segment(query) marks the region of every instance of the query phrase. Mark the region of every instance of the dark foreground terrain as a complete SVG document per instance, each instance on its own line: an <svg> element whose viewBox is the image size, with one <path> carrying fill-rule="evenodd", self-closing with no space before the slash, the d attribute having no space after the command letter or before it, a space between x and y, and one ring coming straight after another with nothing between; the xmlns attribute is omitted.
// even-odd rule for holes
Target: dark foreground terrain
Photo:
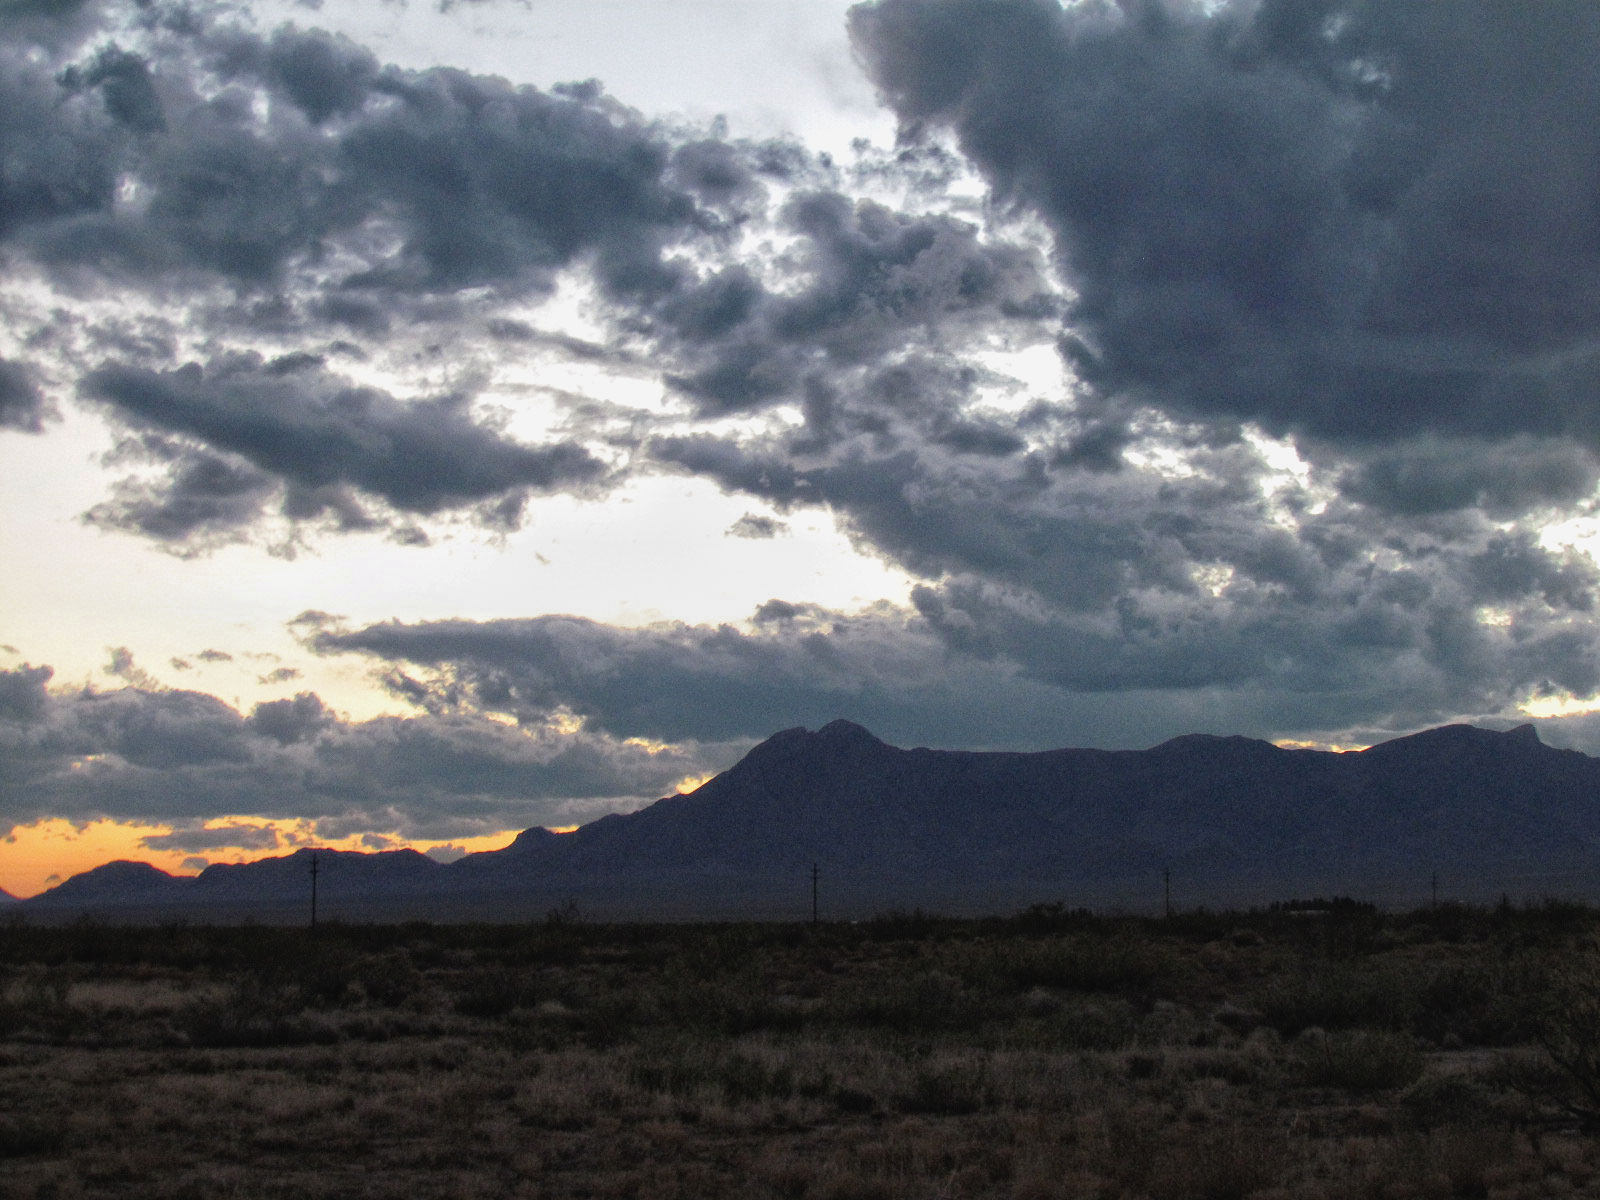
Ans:
<svg viewBox="0 0 1600 1200"><path fill-rule="evenodd" d="M1600 1145L1589 1129L1600 1108L1600 913L1571 906L1484 910L1447 907L1398 916L1343 902L1311 909L1133 920L1040 909L1006 920L948 921L911 914L846 925L588 925L569 912L526 926L324 926L321 930L0 926L0 1194L9 1197L776 1197L805 1200L947 1197L1531 1197L1600 1194Z"/></svg>

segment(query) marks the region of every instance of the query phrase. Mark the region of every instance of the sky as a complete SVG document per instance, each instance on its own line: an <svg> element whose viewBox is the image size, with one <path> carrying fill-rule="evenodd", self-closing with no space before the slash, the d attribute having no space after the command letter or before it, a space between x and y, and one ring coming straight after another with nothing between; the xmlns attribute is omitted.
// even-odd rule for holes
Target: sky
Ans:
<svg viewBox="0 0 1600 1200"><path fill-rule="evenodd" d="M4 0L0 24L0 887L21 896L112 857L184 871L316 845L460 855L536 825L563 829L697 785L774 731L847 717L897 745L979 749L1140 748L1195 731L1349 748L1447 722L1536 723L1545 742L1600 754L1600 395L1600 6L1481 3L833 0Z"/></svg>

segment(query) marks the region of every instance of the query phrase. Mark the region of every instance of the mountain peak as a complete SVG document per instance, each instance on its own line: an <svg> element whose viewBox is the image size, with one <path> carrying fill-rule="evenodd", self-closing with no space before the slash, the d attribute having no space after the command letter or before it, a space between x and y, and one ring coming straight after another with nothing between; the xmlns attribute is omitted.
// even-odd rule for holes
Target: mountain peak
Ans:
<svg viewBox="0 0 1600 1200"><path fill-rule="evenodd" d="M82 902L98 900L128 900L160 893L163 889L188 883L188 879L180 879L148 863L128 860L116 860L75 875L43 893L37 898L50 902Z"/></svg>
<svg viewBox="0 0 1600 1200"><path fill-rule="evenodd" d="M850 741L875 744L884 744L879 739L863 726L845 719L835 719L819 729L815 736L835 741Z"/></svg>
<svg viewBox="0 0 1600 1200"><path fill-rule="evenodd" d="M1220 748L1235 749L1249 747L1269 747L1274 750L1279 749L1272 743L1239 735L1220 735L1200 733L1194 733L1175 736L1153 747L1154 751L1166 752L1177 751L1212 750Z"/></svg>

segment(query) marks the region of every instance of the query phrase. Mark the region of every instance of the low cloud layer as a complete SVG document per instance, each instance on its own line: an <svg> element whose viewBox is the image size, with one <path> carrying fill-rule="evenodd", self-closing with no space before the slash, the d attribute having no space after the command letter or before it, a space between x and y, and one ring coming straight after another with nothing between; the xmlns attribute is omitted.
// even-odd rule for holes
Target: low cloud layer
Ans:
<svg viewBox="0 0 1600 1200"><path fill-rule="evenodd" d="M514 728L475 715L456 713L351 722L329 711L314 693L256 705L248 715L203 692L132 687L100 692L49 689L50 667L26 667L0 673L0 787L8 798L3 816L7 829L49 817L83 823L103 818L180 826L174 848L255 847L242 833L195 833L198 823L226 814L309 823L317 836L331 839L369 830L418 839L469 837L545 824L564 825L670 794L678 780L700 768L699 747L648 748L601 735L570 735L536 727Z"/></svg>

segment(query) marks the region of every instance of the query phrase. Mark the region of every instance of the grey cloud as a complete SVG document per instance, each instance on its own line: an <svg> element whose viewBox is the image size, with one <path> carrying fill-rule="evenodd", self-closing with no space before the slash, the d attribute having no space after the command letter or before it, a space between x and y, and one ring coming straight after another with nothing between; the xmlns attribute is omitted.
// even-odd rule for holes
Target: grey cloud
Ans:
<svg viewBox="0 0 1600 1200"><path fill-rule="evenodd" d="M1484 550L1470 559L1471 576L1478 596L1489 601L1519 600L1532 595L1540 597L1549 605L1577 612L1593 609L1596 586L1600 584L1600 572L1591 558L1573 551L1553 552L1539 545L1531 534L1499 534L1491 539Z"/></svg>
<svg viewBox="0 0 1600 1200"><path fill-rule="evenodd" d="M259 703L253 709L247 723L252 730L285 745L308 740L329 726L336 719L315 693L303 692L292 699Z"/></svg>
<svg viewBox="0 0 1600 1200"><path fill-rule="evenodd" d="M750 513L745 513L727 531L728 536L750 539L765 540L772 539L787 531L788 527L785 522L773 518Z"/></svg>
<svg viewBox="0 0 1600 1200"><path fill-rule="evenodd" d="M884 454L853 444L814 466L796 467L785 445L739 444L726 439L701 436L656 439L650 449L658 459L715 479L726 489L760 497L778 505L826 504L866 547L918 574L935 578L945 573L975 572L1025 583L1060 603L1083 607L1108 603L1127 587L1160 584L1180 586L1188 571L1181 541L1144 524L1133 515L1153 509L1160 483L1149 477L1128 475L1091 490L1061 487L1032 457L1002 464L982 455L976 465L918 447L912 439Z"/></svg>
<svg viewBox="0 0 1600 1200"><path fill-rule="evenodd" d="M122 136L102 105L90 97L66 94L45 66L0 46L0 171L0 242L24 229L108 209L114 197L122 151Z"/></svg>
<svg viewBox="0 0 1600 1200"><path fill-rule="evenodd" d="M776 600L762 607L759 632L678 624L627 630L567 616L485 622L449 621L383 625L316 636L312 646L325 653L361 653L418 670L422 677L398 673L413 701L430 710L498 710L532 722L560 712L583 717L587 728L618 737L746 743L795 724L819 725L842 715L902 744L1007 747L1089 744L1126 745L1183 731L1172 719L1177 709L1190 721L1200 706L1180 697L1176 709L1163 711L1147 694L1077 696L1020 674L1011 663L956 653L923 622L888 608L849 615Z"/></svg>
<svg viewBox="0 0 1600 1200"><path fill-rule="evenodd" d="M679 288L655 313L681 363L667 378L708 412L753 408L795 392L810 378L879 361L935 336L957 342L962 331L1006 324L1012 310L1045 287L1039 265L1028 250L1003 242L984 242L975 226L947 216L914 216L895 212L873 201L853 200L835 191L811 190L790 198L777 219L801 238L793 270L804 285L795 290L770 294L745 268L737 265Z"/></svg>
<svg viewBox="0 0 1600 1200"><path fill-rule="evenodd" d="M242 539L260 518L279 491L279 484L270 476L237 457L169 444L158 457L166 462L166 477L154 482L137 478L123 480L114 485L112 498L90 509L84 518L92 524L133 532L195 553L222 542Z"/></svg>
<svg viewBox="0 0 1600 1200"><path fill-rule="evenodd" d="M225 825L211 828L195 827L176 830L168 834L150 835L141 838L141 845L148 849L158 851L207 852L228 848L252 851L274 850L280 847L283 841L274 829L248 825Z"/></svg>
<svg viewBox="0 0 1600 1200"><path fill-rule="evenodd" d="M68 67L57 79L67 90L98 89L107 110L114 119L136 134L156 133L166 127L163 108L146 59L112 44L100 50L85 68Z"/></svg>
<svg viewBox="0 0 1600 1200"><path fill-rule="evenodd" d="M26 364L0 359L0 429L10 429L34 433L43 432L45 418L53 413L45 399L31 370Z"/></svg>
<svg viewBox="0 0 1600 1200"><path fill-rule="evenodd" d="M1416 441L1365 456L1341 479L1341 489L1347 497L1402 516L1417 516L1475 508L1502 520L1542 507L1569 507L1593 495L1600 480L1600 466L1586 449L1569 444L1520 438L1496 443L1477 441Z"/></svg>
<svg viewBox="0 0 1600 1200"><path fill-rule="evenodd" d="M130 684L152 687L157 686L153 677L136 663L132 651L126 646L109 648L110 657L107 664L103 669L105 673L121 679Z"/></svg>
<svg viewBox="0 0 1600 1200"><path fill-rule="evenodd" d="M348 722L333 715L314 694L257 706L248 718L206 693L128 687L112 692L47 693L48 667L0 673L0 791L7 799L0 823L8 827L48 816L77 820L105 818L174 824L173 847L191 849L244 845L239 831L200 831L202 822L222 816L309 820L406 837L465 837L540 824L561 824L640 804L670 791L675 780L704 769L710 755L726 754L726 748L683 746L656 750L593 734L568 735L541 728L515 729L469 714Z"/></svg>
<svg viewBox="0 0 1600 1200"><path fill-rule="evenodd" d="M285 512L300 520L330 513L347 527L363 525L365 515L341 494L347 488L376 496L400 511L423 515L481 504L488 520L515 522L515 501L526 492L579 488L596 483L606 470L585 448L568 442L533 447L514 442L472 416L468 396L454 395L405 403L375 389L358 387L313 365L285 372L249 355L164 373L109 364L87 375L83 388L135 426L196 439L231 460L199 447L184 451L168 480L153 492L121 497L103 517L161 537L180 538L200 529L245 523L260 510L268 476L287 485Z"/></svg>
<svg viewBox="0 0 1600 1200"><path fill-rule="evenodd" d="M663 258L666 247L709 227L692 191L668 182L672 146L662 133L592 89L565 88L554 95L451 69L410 72L380 66L368 51L331 34L285 27L264 38L194 9L186 20L147 22L162 31L142 54L111 45L58 72L18 54L0 57L0 142L6 149L0 185L0 234L48 266L148 286L199 270L264 299L280 321L316 311L365 331L381 330L380 316L407 298L489 285L511 292L547 289L556 272L584 260L616 297L649 296L676 285L678 271ZM733 183L707 151L686 153L676 172L699 192L723 194ZM314 285L296 271L335 260L351 264ZM288 284L299 294L272 302L271 292ZM307 306L306 287L326 293ZM262 92L283 103L256 105Z"/></svg>
<svg viewBox="0 0 1600 1200"><path fill-rule="evenodd" d="M303 31L290 27L275 31L266 45L262 66L266 74L300 107L314 124L320 124L337 115L346 115L361 109L379 75L379 65L370 52L344 38L315 31Z"/></svg>
<svg viewBox="0 0 1600 1200"><path fill-rule="evenodd" d="M389 286L404 279L427 288L450 288L539 276L593 251L600 280L617 293L649 292L672 280L661 260L662 246L698 222L693 201L662 183L668 157L664 145L631 120L617 120L593 97L554 96L457 71L441 69L417 74L386 72L382 89L395 100L345 132L340 145L341 162L399 218L406 237L400 261L380 267L373 278Z"/></svg>
<svg viewBox="0 0 1600 1200"><path fill-rule="evenodd" d="M1349 729L1398 733L1463 717L1500 713L1517 700L1555 686L1580 692L1600 682L1600 654L1592 638L1554 623L1518 629L1481 627L1426 583L1420 605L1401 588L1319 611L1281 606L1256 614L1247 598L1216 613L1127 610L1122 626L1055 613L973 585L919 593L919 618L887 610L847 615L778 600L763 606L754 632L684 624L625 630L570 618L380 625L315 639L323 653L357 652L410 667L411 699L436 711L498 710L534 722L556 713L579 715L590 730L643 738L752 739L793 724L817 725L842 714L898 744L1031 749L1069 745L1138 747L1192 731L1338 739ZM961 636L962 623L988 643L979 647Z"/></svg>
<svg viewBox="0 0 1600 1200"><path fill-rule="evenodd" d="M743 200L760 198L765 191L758 175L734 146L721 139L703 139L683 144L673 151L670 162L671 177L678 185L695 194L705 203L732 206Z"/></svg>
<svg viewBox="0 0 1600 1200"><path fill-rule="evenodd" d="M1219 711L1238 711L1260 733L1275 727L1322 733L1362 724L1408 727L1470 713L1494 713L1551 687L1586 695L1600 678L1600 643L1575 619L1591 611L1597 571L1585 555L1545 548L1530 533L1506 534L1474 512L1431 516L1408 525L1358 505L1324 501L1315 509L1291 489L1270 503L1262 486L1267 467L1242 440L1187 446L1188 475L1173 476L1130 466L1108 475L1052 470L1032 454L1013 461L951 457L936 441L905 438L890 456L874 456L862 441L836 445L822 458L797 451L802 435L757 442L708 437L658 439L651 448L659 458L717 480L724 488L780 505L827 504L862 545L926 579L914 597L929 629L955 653L993 662L1072 695L1142 694L1171 711L1191 711L1185 696L1210 694ZM798 610L767 605L757 617L782 622ZM1511 624L1485 623L1478 611L1487 605ZM1294 514L1292 525L1278 524L1273 502ZM1250 696L1275 698L1258 709Z"/></svg>
<svg viewBox="0 0 1600 1200"><path fill-rule="evenodd" d="M25 664L18 669L6 671L0 670L0 720L22 723L34 721L43 715L48 699L46 686L53 675L53 669L47 666L34 667Z"/></svg>
<svg viewBox="0 0 1600 1200"><path fill-rule="evenodd" d="M99 0L9 0L0 11L0 28L11 29L20 27L25 34L31 28L43 28L50 24L67 24L100 7Z"/></svg>
<svg viewBox="0 0 1600 1200"><path fill-rule="evenodd" d="M1104 401L1150 403L1199 418L1241 419L1354 444L1414 434L1573 436L1600 445L1592 403L1600 244L1593 235L1593 120L1600 84L1591 66L1600 43L1600 11L1588 3L1420 5L1374 3L1070 6L1039 0L884 0L852 10L851 30L867 68L909 132L947 126L1000 194L1047 219L1075 296L1069 319L1080 340L1079 372Z"/></svg>

